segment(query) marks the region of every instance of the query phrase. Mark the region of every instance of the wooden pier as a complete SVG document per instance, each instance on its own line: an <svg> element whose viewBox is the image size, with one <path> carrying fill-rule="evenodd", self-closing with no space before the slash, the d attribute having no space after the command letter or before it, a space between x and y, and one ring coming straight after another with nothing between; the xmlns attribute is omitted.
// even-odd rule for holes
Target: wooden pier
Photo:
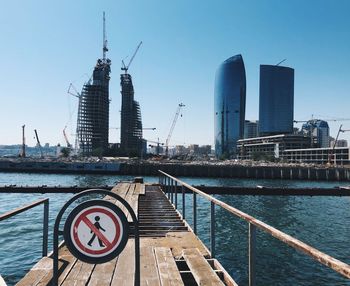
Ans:
<svg viewBox="0 0 350 286"><path fill-rule="evenodd" d="M140 246L140 285L167 285L171 286L184 285L237 285L217 260L212 258L210 252L194 233L190 227L166 196L159 186L136 183L120 183L111 190L126 200L131 206L138 218L139 222ZM118 286L129 285L134 285L135 270L134 237L130 236L125 248L119 256L108 262L101 264L89 264L81 261L74 257L63 242L59 248L59 285L65 286L72 285L114 285ZM37 286L52 285L53 267L52 254L42 259L16 284L22 286ZM108 196L104 199L114 202L123 210L129 222L131 220L130 216L122 205L111 197Z"/></svg>

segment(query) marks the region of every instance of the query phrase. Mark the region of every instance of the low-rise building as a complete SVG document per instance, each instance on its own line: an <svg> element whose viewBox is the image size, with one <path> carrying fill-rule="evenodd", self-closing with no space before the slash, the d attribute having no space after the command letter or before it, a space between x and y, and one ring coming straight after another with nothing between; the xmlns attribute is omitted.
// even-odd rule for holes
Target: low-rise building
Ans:
<svg viewBox="0 0 350 286"><path fill-rule="evenodd" d="M336 165L346 165L350 163L349 152L349 147L340 147L336 148L321 148L317 148L299 149L283 150L282 155L283 160L292 163L304 163L325 164L330 163Z"/></svg>
<svg viewBox="0 0 350 286"><path fill-rule="evenodd" d="M310 147L310 138L307 136L295 134L281 134L279 135L268 136L245 139L241 139L237 141L238 155L238 159L255 159L260 156L264 156L266 158L281 158L282 152L289 149L304 149Z"/></svg>

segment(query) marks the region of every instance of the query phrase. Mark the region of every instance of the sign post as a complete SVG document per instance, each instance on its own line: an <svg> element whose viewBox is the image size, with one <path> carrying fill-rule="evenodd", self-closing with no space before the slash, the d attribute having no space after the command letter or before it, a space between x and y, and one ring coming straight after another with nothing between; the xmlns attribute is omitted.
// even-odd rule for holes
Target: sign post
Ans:
<svg viewBox="0 0 350 286"><path fill-rule="evenodd" d="M134 234L135 240L135 286L139 286L140 282L140 257L138 220L131 206L122 198L116 194L106 190L96 189L87 190L74 196L63 206L56 219L54 228L53 247L53 285L58 285L58 238L59 234L63 234L66 246L71 253L78 259L84 262L92 264L98 264L107 262L118 256L122 252L126 245L130 234ZM76 206L69 214L65 222L63 231L59 230L60 221L67 208L75 201L83 196L91 195L92 194L99 194L111 196L121 203L132 217L132 222L129 223L124 213L118 206L111 202L106 200L96 199L86 201Z"/></svg>

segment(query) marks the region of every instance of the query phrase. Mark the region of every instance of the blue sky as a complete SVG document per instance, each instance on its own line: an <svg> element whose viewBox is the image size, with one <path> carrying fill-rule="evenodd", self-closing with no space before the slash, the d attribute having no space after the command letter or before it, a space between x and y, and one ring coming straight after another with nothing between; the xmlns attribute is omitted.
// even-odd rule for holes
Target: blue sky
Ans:
<svg viewBox="0 0 350 286"><path fill-rule="evenodd" d="M272 0L238 1L234 0L210 1L188 0L166 1L162 0L136 1L100 1L84 0L70 1L16 0L8 1L0 0L0 34L2 38L0 49L1 65L0 80L0 144L16 144L21 142L21 126L25 123L27 144L34 145L34 129L37 129L42 143L64 143L62 131L66 124L70 141L74 143L77 107L77 99L67 94L68 86L72 81L79 91L83 84L91 74L97 59L102 56L102 12L106 11L106 20L109 50L108 57L113 61L110 85L110 127L120 127L120 68L122 59L131 56L140 40L144 42L129 70L133 77L136 98L140 103L144 127L156 127L157 131L144 131L145 139L165 141L178 104L182 101L186 106L178 121L170 144L213 144L213 95L215 72L222 61L235 54L242 54L246 66L247 88L246 119L258 119L259 89L259 64L276 64L283 59L287 59L283 64L295 69L294 119L307 121L311 116L325 118L350 118L349 108L350 104L350 30L350 1L298 0L288 1ZM343 129L350 129L350 121L330 122L331 135L335 136L340 124L344 125ZM119 142L119 130L110 129L110 142ZM340 135L345 139L350 139L350 132Z"/></svg>

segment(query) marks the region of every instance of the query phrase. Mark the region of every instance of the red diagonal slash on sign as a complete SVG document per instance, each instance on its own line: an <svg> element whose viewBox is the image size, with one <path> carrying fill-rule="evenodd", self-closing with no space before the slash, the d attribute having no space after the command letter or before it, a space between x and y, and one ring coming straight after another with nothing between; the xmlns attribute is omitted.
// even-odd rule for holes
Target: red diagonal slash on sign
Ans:
<svg viewBox="0 0 350 286"><path fill-rule="evenodd" d="M84 216L81 218L84 222L98 237L98 238L102 240L102 241L107 247L108 248L112 247L112 245L109 241L103 234L100 230L96 228L94 224L85 216Z"/></svg>

